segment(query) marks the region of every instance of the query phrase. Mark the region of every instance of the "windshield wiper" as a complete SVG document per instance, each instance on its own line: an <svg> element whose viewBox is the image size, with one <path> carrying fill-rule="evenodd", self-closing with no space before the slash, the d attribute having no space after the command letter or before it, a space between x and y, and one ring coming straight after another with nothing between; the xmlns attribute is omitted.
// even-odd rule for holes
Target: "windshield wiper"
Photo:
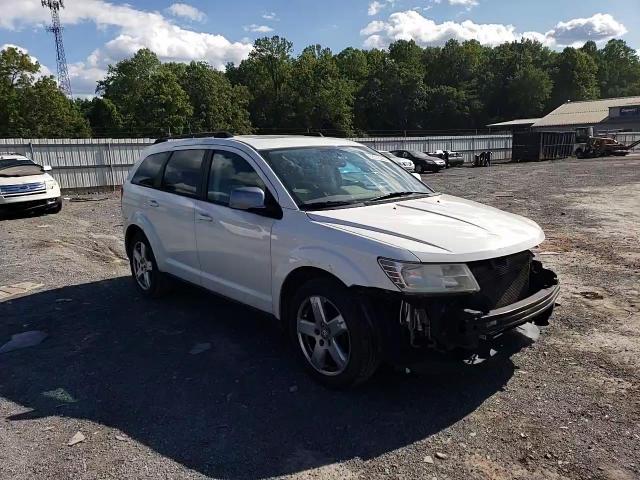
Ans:
<svg viewBox="0 0 640 480"><path fill-rule="evenodd" d="M414 192L406 191L404 192L395 192L391 193L378 197L368 200L367 203L386 200L402 197L417 195L423 195L428 196L432 193L420 192Z"/></svg>
<svg viewBox="0 0 640 480"><path fill-rule="evenodd" d="M303 210L319 210L345 206L361 206L365 205L361 202L357 202L341 200L332 200L328 201L316 201L304 203L299 207Z"/></svg>

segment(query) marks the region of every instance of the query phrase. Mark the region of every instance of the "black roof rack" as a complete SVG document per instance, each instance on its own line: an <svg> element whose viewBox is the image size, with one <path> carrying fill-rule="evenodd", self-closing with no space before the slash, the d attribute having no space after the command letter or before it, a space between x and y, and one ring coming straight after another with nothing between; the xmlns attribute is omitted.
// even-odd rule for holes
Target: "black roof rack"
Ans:
<svg viewBox="0 0 640 480"><path fill-rule="evenodd" d="M215 132L206 132L187 134L162 137L155 140L154 144L157 144L169 141L170 140L184 139L199 138L231 138L235 136L227 131L217 131Z"/></svg>

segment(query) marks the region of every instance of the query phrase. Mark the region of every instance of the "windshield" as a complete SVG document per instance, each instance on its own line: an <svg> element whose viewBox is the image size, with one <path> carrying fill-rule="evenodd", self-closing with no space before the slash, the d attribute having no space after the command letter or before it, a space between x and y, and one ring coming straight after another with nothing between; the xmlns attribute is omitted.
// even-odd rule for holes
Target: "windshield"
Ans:
<svg viewBox="0 0 640 480"><path fill-rule="evenodd" d="M42 167L36 164L30 160L25 158L16 158L8 159L0 158L0 176L20 176L37 175L42 173Z"/></svg>
<svg viewBox="0 0 640 480"><path fill-rule="evenodd" d="M291 148L263 151L261 153L292 196L301 209L316 209L360 205L367 202L382 201L393 198L429 195L435 193L431 189L393 162L376 152L365 147L342 146L316 147Z"/></svg>

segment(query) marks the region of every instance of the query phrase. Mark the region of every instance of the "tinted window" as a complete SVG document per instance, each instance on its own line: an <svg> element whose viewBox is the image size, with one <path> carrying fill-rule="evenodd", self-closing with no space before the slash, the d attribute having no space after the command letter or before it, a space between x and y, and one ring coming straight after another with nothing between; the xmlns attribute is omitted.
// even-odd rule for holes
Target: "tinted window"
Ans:
<svg viewBox="0 0 640 480"><path fill-rule="evenodd" d="M164 162L169 155L168 151L151 155L144 159L135 173L132 179L132 183L134 184L153 187L156 178Z"/></svg>
<svg viewBox="0 0 640 480"><path fill-rule="evenodd" d="M233 189L243 187L258 187L262 189L266 192L265 184L253 168L248 162L238 155L230 152L216 152L213 157L209 179L207 197L210 201L226 205L228 205L231 192Z"/></svg>
<svg viewBox="0 0 640 480"><path fill-rule="evenodd" d="M204 150L182 150L175 151L167 163L164 173L162 185L163 189L170 192L190 196L195 196L197 192L197 188L201 178L201 167L205 152Z"/></svg>

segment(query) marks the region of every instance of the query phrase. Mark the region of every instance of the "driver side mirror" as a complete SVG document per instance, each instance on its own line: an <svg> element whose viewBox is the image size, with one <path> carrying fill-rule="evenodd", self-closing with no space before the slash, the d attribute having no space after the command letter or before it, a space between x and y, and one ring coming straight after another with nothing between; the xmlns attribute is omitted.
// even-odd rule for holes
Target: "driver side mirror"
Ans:
<svg viewBox="0 0 640 480"><path fill-rule="evenodd" d="M49 165L44 165L42 168L44 172L47 172L52 171L52 167Z"/></svg>
<svg viewBox="0 0 640 480"><path fill-rule="evenodd" d="M240 187L232 190L230 195L229 204L230 208L241 210L247 210L265 207L265 192L261 189L257 187Z"/></svg>
<svg viewBox="0 0 640 480"><path fill-rule="evenodd" d="M421 175L418 173L412 173L413 176L417 179L421 181L422 181Z"/></svg>

